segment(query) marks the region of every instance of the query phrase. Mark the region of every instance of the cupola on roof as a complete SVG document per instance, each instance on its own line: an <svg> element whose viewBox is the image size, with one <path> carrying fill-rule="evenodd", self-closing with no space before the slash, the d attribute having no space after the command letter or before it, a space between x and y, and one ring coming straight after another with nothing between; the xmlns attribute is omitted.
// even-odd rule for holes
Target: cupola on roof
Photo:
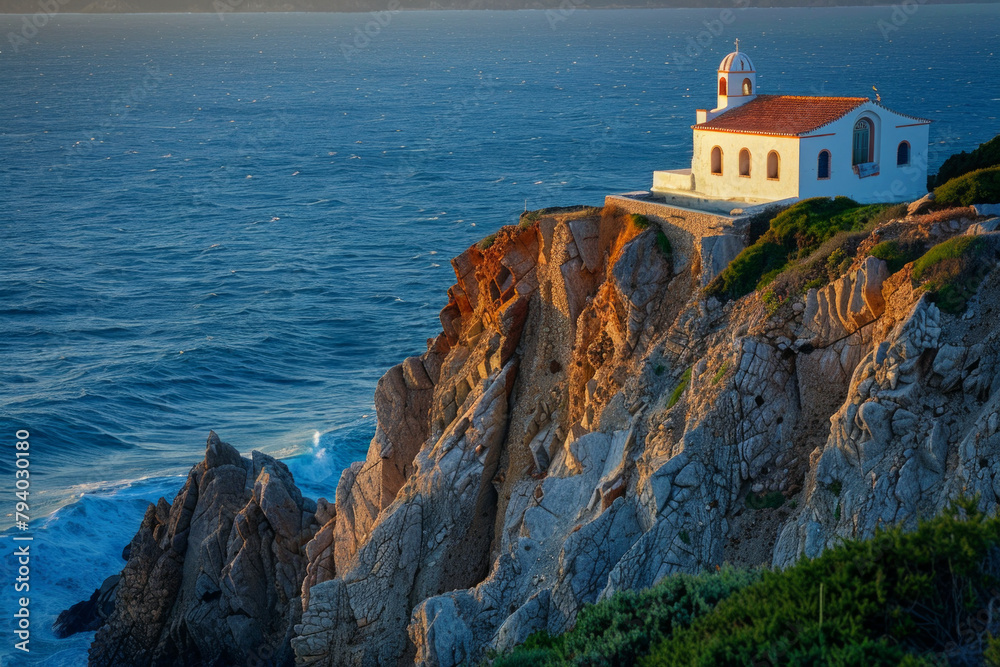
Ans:
<svg viewBox="0 0 1000 667"><path fill-rule="evenodd" d="M751 60L747 54L739 51L739 40L736 40L736 50L725 57L720 64L718 72L755 72L754 66Z"/></svg>

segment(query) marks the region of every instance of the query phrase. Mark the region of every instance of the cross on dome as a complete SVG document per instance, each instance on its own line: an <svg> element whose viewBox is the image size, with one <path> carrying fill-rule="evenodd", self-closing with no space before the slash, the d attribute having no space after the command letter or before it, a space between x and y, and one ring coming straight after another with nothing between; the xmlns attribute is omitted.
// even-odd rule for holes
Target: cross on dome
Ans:
<svg viewBox="0 0 1000 667"><path fill-rule="evenodd" d="M739 39L735 39L736 50L725 56L720 65L718 71L721 72L755 72L754 66L748 54L744 53L739 50Z"/></svg>

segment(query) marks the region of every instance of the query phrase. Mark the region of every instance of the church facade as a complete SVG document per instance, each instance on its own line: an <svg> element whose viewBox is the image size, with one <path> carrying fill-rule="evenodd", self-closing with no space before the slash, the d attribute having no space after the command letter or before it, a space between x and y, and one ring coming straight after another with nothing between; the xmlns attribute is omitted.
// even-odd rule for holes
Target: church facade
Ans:
<svg viewBox="0 0 1000 667"><path fill-rule="evenodd" d="M863 203L911 201L926 194L929 120L898 113L866 97L819 97L757 94L756 71L748 55L740 51L737 41L737 50L724 58L717 72L717 108L698 111L693 131L693 156L691 169L654 172L652 193L667 196L674 194L701 198L758 203L810 197L843 195Z"/></svg>

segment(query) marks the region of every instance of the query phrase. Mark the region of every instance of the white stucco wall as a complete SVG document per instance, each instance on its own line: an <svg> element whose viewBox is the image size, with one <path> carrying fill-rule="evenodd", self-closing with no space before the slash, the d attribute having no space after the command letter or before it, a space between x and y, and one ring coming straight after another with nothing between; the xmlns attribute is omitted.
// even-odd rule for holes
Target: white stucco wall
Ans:
<svg viewBox="0 0 1000 667"><path fill-rule="evenodd" d="M659 171L653 171L653 191L664 190L681 190L688 191L693 190L693 178L691 169L677 169L679 170Z"/></svg>
<svg viewBox="0 0 1000 667"><path fill-rule="evenodd" d="M800 145L801 163L799 179L801 197L844 195L863 203L911 201L926 194L928 139L928 125L890 111L872 103L867 103L842 119L802 137ZM852 167L853 128L857 120L863 116L871 118L875 125L875 160L879 165L879 175L862 178L855 174ZM823 148L831 152L830 180L817 180L818 156ZM910 142L910 164L905 166L896 166L896 153L899 143L905 140Z"/></svg>
<svg viewBox="0 0 1000 667"><path fill-rule="evenodd" d="M798 196L799 182L799 141L797 137L768 136L696 129L694 130L693 163L695 190L712 197L772 201ZM766 161L768 153L773 150L777 151L780 157L779 180L771 180L766 178ZM751 168L749 177L739 177L739 151L745 147L751 152ZM711 174L711 153L714 146L722 147L723 154L723 173L719 175Z"/></svg>

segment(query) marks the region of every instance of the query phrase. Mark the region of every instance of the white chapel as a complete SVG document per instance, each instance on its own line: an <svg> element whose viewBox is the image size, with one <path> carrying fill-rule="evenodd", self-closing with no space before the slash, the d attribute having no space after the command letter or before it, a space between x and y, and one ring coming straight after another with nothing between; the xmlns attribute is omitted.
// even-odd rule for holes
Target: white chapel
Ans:
<svg viewBox="0 0 1000 667"><path fill-rule="evenodd" d="M757 94L756 70L748 54L740 51L738 39L735 51L723 58L717 73L717 107L710 110L699 109L693 129L693 156L691 169L653 172L653 195L669 201L697 199L738 201L751 204L825 196L844 195L862 203L911 201L926 194L928 126L931 121L895 112L866 97L824 97Z"/></svg>

